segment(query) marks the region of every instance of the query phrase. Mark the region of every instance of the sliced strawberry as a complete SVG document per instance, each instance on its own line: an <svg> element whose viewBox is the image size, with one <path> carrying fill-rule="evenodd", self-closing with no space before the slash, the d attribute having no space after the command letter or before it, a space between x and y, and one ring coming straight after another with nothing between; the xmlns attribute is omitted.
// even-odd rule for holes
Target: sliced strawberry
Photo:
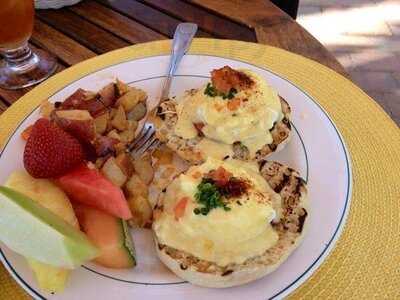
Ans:
<svg viewBox="0 0 400 300"><path fill-rule="evenodd" d="M84 152L81 145L78 140L57 126L46 119L42 118L35 122L26 144L23 157L24 165L29 174L36 178L50 178L62 175L79 164L84 160Z"/></svg>
<svg viewBox="0 0 400 300"><path fill-rule="evenodd" d="M58 178L56 182L67 194L70 198L73 201L91 206L117 217L124 219L128 219L133 218L127 202L121 189L105 178L100 172L95 169L89 169L86 165L82 164L66 174Z"/></svg>

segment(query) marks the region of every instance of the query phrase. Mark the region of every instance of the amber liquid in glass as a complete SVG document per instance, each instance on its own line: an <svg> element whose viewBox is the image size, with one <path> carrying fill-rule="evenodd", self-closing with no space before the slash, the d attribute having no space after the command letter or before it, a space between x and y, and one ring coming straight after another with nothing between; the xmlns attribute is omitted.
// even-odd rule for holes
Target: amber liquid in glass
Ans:
<svg viewBox="0 0 400 300"><path fill-rule="evenodd" d="M18 47L29 39L32 33L34 17L34 5L33 0L0 0L0 48L6 49L10 49Z"/></svg>

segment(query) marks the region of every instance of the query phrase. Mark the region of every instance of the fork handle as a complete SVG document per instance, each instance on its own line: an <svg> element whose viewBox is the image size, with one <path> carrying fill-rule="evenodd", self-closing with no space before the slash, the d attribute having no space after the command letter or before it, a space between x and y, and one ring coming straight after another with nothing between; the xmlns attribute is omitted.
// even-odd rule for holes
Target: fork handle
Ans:
<svg viewBox="0 0 400 300"><path fill-rule="evenodd" d="M170 62L166 79L165 79L160 99L159 100L160 102L168 98L171 82L177 68L182 58L188 51L193 38L197 30L197 25L193 23L180 23L177 27L174 34L171 55Z"/></svg>

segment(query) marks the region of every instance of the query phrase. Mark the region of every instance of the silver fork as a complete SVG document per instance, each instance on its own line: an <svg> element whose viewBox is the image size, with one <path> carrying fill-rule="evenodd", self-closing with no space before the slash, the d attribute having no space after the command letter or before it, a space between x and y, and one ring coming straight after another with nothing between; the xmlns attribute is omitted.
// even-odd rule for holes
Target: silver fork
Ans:
<svg viewBox="0 0 400 300"><path fill-rule="evenodd" d="M188 50L195 34L197 30L197 25L193 23L180 23L177 27L174 34L170 60L167 76L164 82L160 97L156 106L153 111L156 111L160 103L164 100L168 98L169 93L172 80L176 70L181 60ZM128 149L133 157L138 157L148 150L157 147L160 143L155 135L155 126L147 120L146 121L142 128Z"/></svg>

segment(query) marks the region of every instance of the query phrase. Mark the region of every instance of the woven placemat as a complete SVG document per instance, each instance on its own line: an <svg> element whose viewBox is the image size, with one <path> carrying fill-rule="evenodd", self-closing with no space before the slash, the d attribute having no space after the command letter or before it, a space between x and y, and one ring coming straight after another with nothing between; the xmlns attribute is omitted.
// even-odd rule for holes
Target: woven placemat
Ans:
<svg viewBox="0 0 400 300"><path fill-rule="evenodd" d="M190 53L216 55L241 60L267 68L291 81L316 99L329 114L341 132L351 155L354 181L351 209L345 229L336 247L328 258L309 280L300 286L289 298L348 299L400 299L400 131L397 126L380 107L360 89L342 76L324 66L305 58L280 49L262 45L235 41L204 39L196 39L192 45ZM136 58L169 53L170 41L160 41L137 45L111 52L76 65L54 76L19 100L0 117L0 144L3 144L22 118L26 115L44 99L71 81L111 64ZM26 294L11 279L4 269L0 269L0 299L24 299Z"/></svg>

